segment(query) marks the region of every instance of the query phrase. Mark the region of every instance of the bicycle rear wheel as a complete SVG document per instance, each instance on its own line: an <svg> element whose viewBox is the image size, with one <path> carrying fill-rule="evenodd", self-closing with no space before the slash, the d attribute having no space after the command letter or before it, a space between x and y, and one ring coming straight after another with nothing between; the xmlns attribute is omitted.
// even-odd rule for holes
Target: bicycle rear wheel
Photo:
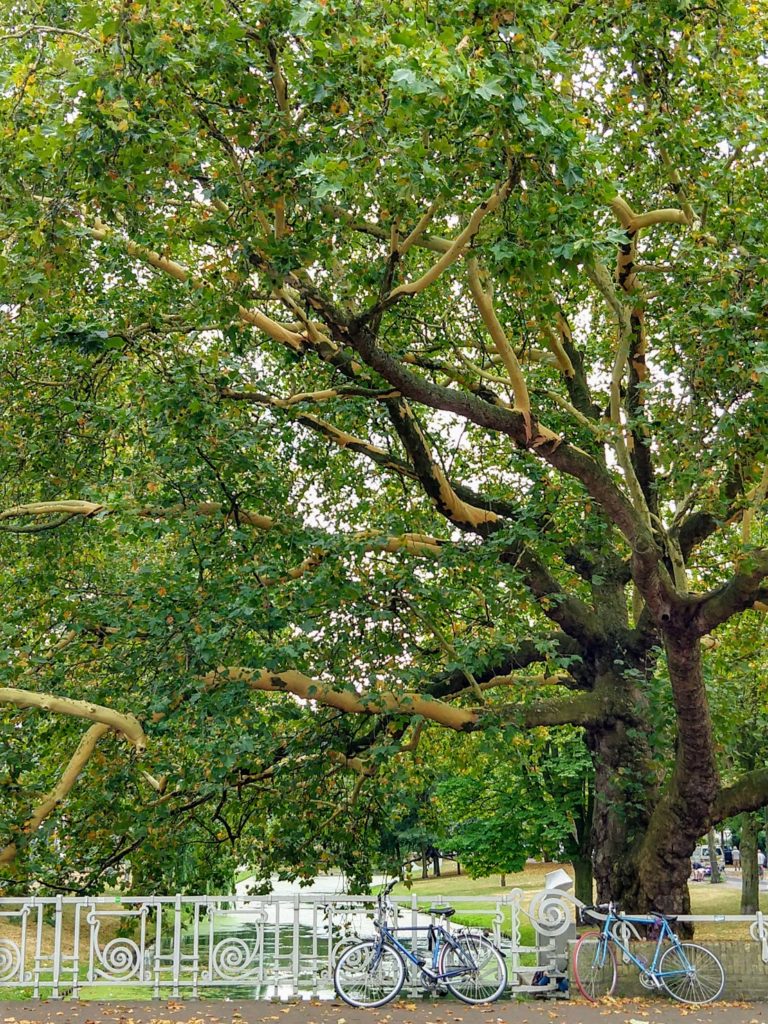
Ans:
<svg viewBox="0 0 768 1024"><path fill-rule="evenodd" d="M380 1006L395 998L402 988L406 973L405 965L399 953L395 950L372 941L366 941L349 948L340 955L334 970L334 986L338 995L350 1005L355 1007L372 1008Z"/></svg>
<svg viewBox="0 0 768 1024"><path fill-rule="evenodd" d="M721 994L724 986L725 976L723 967L719 960L709 949L694 943L680 942L668 948L661 956L658 968L660 979L665 988L673 998L684 1003L704 1004L715 1001Z"/></svg>
<svg viewBox="0 0 768 1024"><path fill-rule="evenodd" d="M590 931L583 934L575 945L572 962L574 979L580 992L588 1001L595 1002L605 996L611 995L615 990L617 978L617 968L615 954L611 944L601 932Z"/></svg>
<svg viewBox="0 0 768 1024"><path fill-rule="evenodd" d="M475 1004L496 1001L505 990L507 982L507 970L504 957L494 944L484 936L467 934L452 937L451 943L443 944L438 964L440 980L452 994L466 1003Z"/></svg>

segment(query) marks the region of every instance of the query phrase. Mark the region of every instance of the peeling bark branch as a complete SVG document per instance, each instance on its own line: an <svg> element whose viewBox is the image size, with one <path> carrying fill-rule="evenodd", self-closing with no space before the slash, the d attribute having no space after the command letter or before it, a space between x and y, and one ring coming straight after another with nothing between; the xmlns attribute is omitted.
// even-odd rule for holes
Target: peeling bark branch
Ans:
<svg viewBox="0 0 768 1024"><path fill-rule="evenodd" d="M109 241L119 243L130 257L137 258L163 273L182 283L189 283L194 289L202 289L205 285L203 279L191 273L186 267L128 239L122 237L104 224L98 222L94 228L83 227L84 232L95 241ZM310 342L308 337L289 330L260 311L238 306L238 314L242 320L256 327L277 341L297 352L303 351Z"/></svg>
<svg viewBox="0 0 768 1024"><path fill-rule="evenodd" d="M557 324L558 328L557 334L547 323L540 321L540 327L541 333L547 345L555 357L558 366L566 377L571 379L576 373L572 362L563 345L563 336L570 340L570 330L561 314L558 314Z"/></svg>
<svg viewBox="0 0 768 1024"><path fill-rule="evenodd" d="M623 198L617 196L610 204L612 210L624 228L633 233L643 228L662 223L674 223L688 226L689 222L686 212L676 209L659 209L648 211L643 214L636 214Z"/></svg>
<svg viewBox="0 0 768 1024"><path fill-rule="evenodd" d="M99 515L112 515L119 511L148 519L167 519L190 513L201 516L228 516L231 510L228 506L215 502L199 502L190 506L145 507L118 509L111 508L97 503L66 499L61 501L31 503L10 508L0 513L0 521L15 518L66 514L57 525L63 525L76 515L86 518L93 518ZM273 518L238 508L238 516L241 522L261 530L271 530L276 523Z"/></svg>
<svg viewBox="0 0 768 1024"><path fill-rule="evenodd" d="M34 517L50 515L73 517L78 515L88 519L105 510L105 506L98 503L68 499L63 501L40 502L29 503L12 507L0 512L0 522L30 516Z"/></svg>
<svg viewBox="0 0 768 1024"><path fill-rule="evenodd" d="M372 531L362 531L350 537L353 542L363 542L364 551L382 553L398 553L404 550L414 555L439 555L445 545L451 543L425 535L416 533L408 533L397 536L389 536ZM329 557L329 551L318 548L300 563L288 571L284 576L275 579L261 578L262 586L269 587L276 583L297 580L316 568Z"/></svg>
<svg viewBox="0 0 768 1024"><path fill-rule="evenodd" d="M609 711L604 695L596 692L570 694L566 697L555 697L528 705L506 705L495 709L503 721L518 724L521 728L528 729L541 726L580 725L596 724L605 719Z"/></svg>
<svg viewBox="0 0 768 1024"><path fill-rule="evenodd" d="M206 686L213 689L230 682L240 682L254 690L279 693L290 693L302 699L333 707L346 713L373 715L417 715L456 731L471 731L478 727L479 715L475 711L454 707L436 699L413 693L398 694L389 691L360 694L353 690L338 690L295 670L272 672L265 669L254 669L235 667L222 667L202 677Z"/></svg>
<svg viewBox="0 0 768 1024"><path fill-rule="evenodd" d="M741 532L742 544L747 545L750 543L751 531L756 510L760 508L765 501L768 488L768 462L766 462L760 481L750 498L750 505L744 509L742 520L742 530Z"/></svg>
<svg viewBox="0 0 768 1024"><path fill-rule="evenodd" d="M389 414L401 440L413 461L415 471L425 491L441 514L462 528L483 534L495 524L499 523L499 516L494 512L470 505L458 496L442 469L433 457L419 422L406 402L400 399L387 402Z"/></svg>
<svg viewBox="0 0 768 1024"><path fill-rule="evenodd" d="M139 722L134 716L89 701L72 699L39 692L15 688L0 688L0 703L9 703L22 708L34 708L52 713L69 715L99 723L123 735L126 740L131 743L139 755L146 750L147 739Z"/></svg>
<svg viewBox="0 0 768 1024"><path fill-rule="evenodd" d="M617 345L611 377L610 406L611 420L614 426L614 435L613 442L617 457L625 478L628 490L634 507L646 526L650 526L650 512L645 494L637 477L634 466L627 447L621 415L621 402L620 393L621 385L628 363L633 335L631 315L616 291L606 268L601 263L597 262L587 270L589 276L616 315L617 321Z"/></svg>
<svg viewBox="0 0 768 1024"><path fill-rule="evenodd" d="M372 335L363 326L353 331L346 325L337 325L345 342L355 349L364 361L407 398L433 408L448 411L494 431L508 435L522 448L529 447L525 422L521 414L485 401L477 396L429 382L413 373L400 361L377 345ZM605 468L584 451L563 441L543 441L535 447L537 454L560 471L579 480L631 543L638 534L644 532L644 525L631 504Z"/></svg>
<svg viewBox="0 0 768 1024"><path fill-rule="evenodd" d="M390 233L387 228L367 221L356 220L347 211L337 210L336 214L342 217L352 229L380 240L390 241ZM416 247L443 254L449 251L453 243L450 239L428 234L424 232L411 244Z"/></svg>
<svg viewBox="0 0 768 1024"><path fill-rule="evenodd" d="M492 289L488 283L483 284L477 259L473 257L468 262L468 270L470 290L485 325L492 339L498 354L505 366L512 386L516 411L520 412L526 420L530 436L531 418L530 400L527 387L520 364L495 313Z"/></svg>
<svg viewBox="0 0 768 1024"><path fill-rule="evenodd" d="M437 209L438 203L432 203L429 208L406 238L397 247L397 252L401 257L405 255L412 246L419 244L423 236Z"/></svg>
<svg viewBox="0 0 768 1024"><path fill-rule="evenodd" d="M406 477L415 478L416 474L413 468L406 462L391 455L388 451L338 428L327 421L307 413L291 413L293 418L314 431L323 435L342 448L362 454L378 465ZM267 405L277 408L290 410L293 404L290 400L278 401L259 393L222 388L219 393L224 399ZM386 400L397 392L378 393L382 400Z"/></svg>
<svg viewBox="0 0 768 1024"><path fill-rule="evenodd" d="M98 45L98 40L87 34L71 29L45 25L32 25L21 28L14 32L8 33L0 36L0 42L15 39L23 38L29 35L64 35L74 37L90 43L94 45Z"/></svg>
<svg viewBox="0 0 768 1024"><path fill-rule="evenodd" d="M385 307L393 304L402 297L417 294L433 284L444 271L462 256L478 231L483 220L488 214L493 213L509 192L510 184L508 180L495 189L493 194L479 205L472 214L467 225L452 243L450 247L420 279L396 287L384 301Z"/></svg>
<svg viewBox="0 0 768 1024"><path fill-rule="evenodd" d="M579 643L564 632L557 632L546 638L547 644L544 651L538 644L529 641L519 643L513 647L500 650L483 671L475 671L475 677L481 687L495 678L508 676L531 665L546 661L549 656L546 649L551 646L555 657L559 655L578 660L582 654L582 649ZM445 675L440 676L429 685L429 693L437 698L455 695L460 692L466 684L465 676L459 669ZM576 678L579 671L579 665L575 664L571 670Z"/></svg>
<svg viewBox="0 0 768 1024"><path fill-rule="evenodd" d="M225 387L219 388L219 394L224 398L261 404L282 409L287 409L299 404L310 403L320 403L339 398L367 398L377 401L382 401L389 398L398 397L398 393L392 390L378 391L360 386L356 387L351 385L310 392L293 394L285 398L280 398L260 392L240 391Z"/></svg>
<svg viewBox="0 0 768 1024"><path fill-rule="evenodd" d="M418 716L455 731L468 732L481 727L483 716L490 715L526 728L544 725L588 724L602 720L608 712L606 698L598 692L574 694L542 701L532 705L507 705L487 711L454 707L434 698L415 693L398 694L388 691L361 694L353 690L338 690L295 670L276 672L238 667L222 667L201 678L208 688L213 689L231 682L239 682L254 690L279 693L290 693L302 699L330 706L349 714Z"/></svg>
<svg viewBox="0 0 768 1024"><path fill-rule="evenodd" d="M55 787L38 805L24 826L23 831L25 835L33 834L68 795L87 763L100 739L111 730L109 724L97 724L90 727L82 738L61 777ZM11 842L0 850L0 865L11 863L17 855L18 847L16 842Z"/></svg>

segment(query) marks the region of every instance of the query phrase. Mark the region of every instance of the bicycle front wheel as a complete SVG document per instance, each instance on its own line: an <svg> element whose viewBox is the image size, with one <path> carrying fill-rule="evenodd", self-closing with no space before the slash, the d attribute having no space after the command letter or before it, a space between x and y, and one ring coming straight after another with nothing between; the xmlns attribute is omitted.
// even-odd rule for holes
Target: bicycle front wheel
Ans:
<svg viewBox="0 0 768 1024"><path fill-rule="evenodd" d="M354 1007L374 1008L382 1005L397 997L404 983L406 971L401 955L395 950L372 941L366 941L349 948L340 955L334 970L334 986L337 993L345 1002Z"/></svg>
<svg viewBox="0 0 768 1024"><path fill-rule="evenodd" d="M713 1002L721 995L725 980L724 970L719 960L709 949L694 943L680 942L668 948L661 956L658 968L660 979L668 993L675 999L685 1003L702 1004Z"/></svg>
<svg viewBox="0 0 768 1024"><path fill-rule="evenodd" d="M504 957L493 943L484 936L468 934L454 937L442 947L438 964L439 979L454 996L469 1004L477 1004L495 1001L501 996L507 986L507 970Z"/></svg>
<svg viewBox="0 0 768 1024"><path fill-rule="evenodd" d="M583 996L592 1003L605 996L610 996L615 990L617 978L617 968L615 954L610 943L603 934L597 931L588 931L581 936L574 947L572 966L577 987Z"/></svg>

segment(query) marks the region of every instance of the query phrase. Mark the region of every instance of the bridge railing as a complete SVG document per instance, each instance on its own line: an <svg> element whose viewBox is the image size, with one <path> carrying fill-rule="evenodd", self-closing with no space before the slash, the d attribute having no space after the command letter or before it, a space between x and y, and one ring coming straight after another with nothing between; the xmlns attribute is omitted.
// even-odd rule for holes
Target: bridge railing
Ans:
<svg viewBox="0 0 768 1024"><path fill-rule="evenodd" d="M333 966L340 952L348 945L373 934L373 897L300 893L293 895L239 896L198 896L0 897L0 994L60 998L95 994L103 998L196 997L206 992L257 998L331 997ZM556 996L566 994L568 942L575 934L575 902L568 893L550 889L532 893L516 889L498 898L450 897L457 912L454 920L488 932L506 954L511 993L534 992ZM426 946L427 932L415 930L429 924L428 906L441 903L439 896L427 900L414 894L398 899L400 934L419 948ZM744 937L756 939L763 959L768 964L768 934L761 914L757 918L727 917L744 922ZM409 977L409 991L420 991L417 977Z"/></svg>

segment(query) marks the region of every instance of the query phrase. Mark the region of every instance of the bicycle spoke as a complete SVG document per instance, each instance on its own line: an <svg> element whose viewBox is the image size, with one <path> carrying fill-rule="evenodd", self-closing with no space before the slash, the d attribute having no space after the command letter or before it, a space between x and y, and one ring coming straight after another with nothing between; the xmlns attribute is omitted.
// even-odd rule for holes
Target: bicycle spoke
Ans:
<svg viewBox="0 0 768 1024"><path fill-rule="evenodd" d="M467 1003L482 1003L497 1000L506 988L507 974L505 961L498 949L485 936L463 935L454 938L444 946L440 957L439 972L444 976L440 979L452 993Z"/></svg>
<svg viewBox="0 0 768 1024"><path fill-rule="evenodd" d="M370 942L360 944L342 952L334 972L334 984L337 992L349 1005L363 1007L375 1007L383 1004L394 998L402 987L405 976L405 967L399 953L387 947L378 947L376 943Z"/></svg>
<svg viewBox="0 0 768 1024"><path fill-rule="evenodd" d="M573 961L574 976L578 989L585 998L593 1002L612 993L615 987L617 974L614 952L608 941L598 932L587 932L579 940L574 948Z"/></svg>
<svg viewBox="0 0 768 1024"><path fill-rule="evenodd" d="M682 1002L701 1004L712 1002L720 996L724 985L724 972L719 960L710 950L695 943L677 943L665 951L659 963L659 971L662 983L672 997Z"/></svg>

